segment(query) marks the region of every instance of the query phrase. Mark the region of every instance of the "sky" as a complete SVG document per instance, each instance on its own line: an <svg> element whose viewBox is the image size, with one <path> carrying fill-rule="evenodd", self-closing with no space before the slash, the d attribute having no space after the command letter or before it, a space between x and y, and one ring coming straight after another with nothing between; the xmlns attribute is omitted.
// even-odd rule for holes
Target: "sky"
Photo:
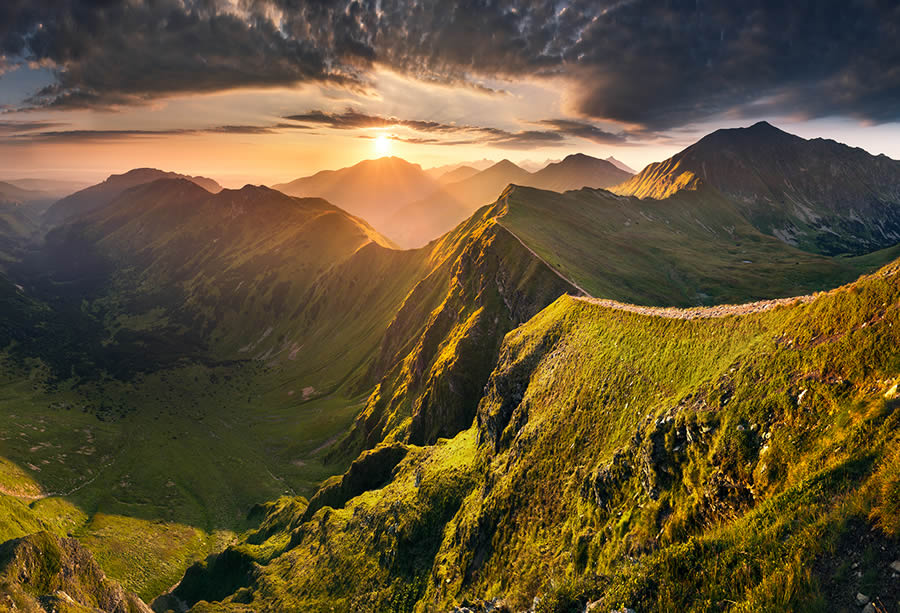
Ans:
<svg viewBox="0 0 900 613"><path fill-rule="evenodd" d="M619 0L562 1L362 0L3 0L0 4L0 179L36 177L98 181L110 174L146 166L214 177L226 186L284 181L391 153L427 167L484 159L543 162L577 152L616 158L637 169L670 156L714 129L749 125L763 119L802 137L826 137L900 160L900 1L752 1L739 2Z"/></svg>

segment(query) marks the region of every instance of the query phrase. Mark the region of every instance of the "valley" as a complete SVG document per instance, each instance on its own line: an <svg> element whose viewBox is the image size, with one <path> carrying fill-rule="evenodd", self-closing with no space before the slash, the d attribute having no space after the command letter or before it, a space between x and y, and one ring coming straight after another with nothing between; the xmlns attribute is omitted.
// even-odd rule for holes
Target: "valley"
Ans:
<svg viewBox="0 0 900 613"><path fill-rule="evenodd" d="M899 209L900 163L830 143L800 139L768 125L715 132L681 153L634 175L606 160L577 154L532 173L505 160L482 170L459 166L446 181L398 158L383 158L280 185L226 189L211 179L149 169L127 172L22 215L20 201L1 230L0 332L0 594L23 610L67 597L99 610L170 611L470 611L696 610L841 610L854 589L897 603L900 596L890 565L900 552L897 500L900 248L892 220Z"/></svg>

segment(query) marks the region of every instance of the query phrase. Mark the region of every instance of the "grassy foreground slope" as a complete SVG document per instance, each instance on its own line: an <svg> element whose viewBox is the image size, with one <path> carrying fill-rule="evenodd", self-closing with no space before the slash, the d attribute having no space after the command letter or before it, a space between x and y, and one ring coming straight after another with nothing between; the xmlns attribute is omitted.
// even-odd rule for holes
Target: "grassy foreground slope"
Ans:
<svg viewBox="0 0 900 613"><path fill-rule="evenodd" d="M465 600L501 598L511 609L524 609L538 597L536 611L579 611L590 601L604 611L625 605L638 610L857 610L856 593L864 593L885 610L896 610L900 592L891 564L900 558L900 394L900 262L811 301L740 316L687 320L635 314L564 296L508 335L471 429L427 447L409 446L385 485L314 513L308 521L273 508L265 528L197 572L209 591L228 567L239 576L229 596L216 592L213 605L202 602L204 590L188 576L179 589L190 597L196 611L360 610L441 611Z"/></svg>

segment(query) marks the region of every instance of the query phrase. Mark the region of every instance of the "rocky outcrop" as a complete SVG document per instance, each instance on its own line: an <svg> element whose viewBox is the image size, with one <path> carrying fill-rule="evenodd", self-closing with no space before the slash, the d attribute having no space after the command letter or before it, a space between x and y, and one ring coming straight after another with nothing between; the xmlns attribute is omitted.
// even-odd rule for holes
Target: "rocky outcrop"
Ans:
<svg viewBox="0 0 900 613"><path fill-rule="evenodd" d="M401 462L408 452L408 447L398 444L380 446L362 453L351 465L345 474L337 479L330 480L318 490L310 501L303 516L304 521L309 519L320 509L324 507L341 508L349 499L376 488L388 481L394 468Z"/></svg>
<svg viewBox="0 0 900 613"><path fill-rule="evenodd" d="M73 538L60 538L46 532L42 532L9 541L0 546L0 609L36 612L53 612L57 611L117 613L151 613L151 609L138 597L122 588L120 584L106 577L90 553Z"/></svg>

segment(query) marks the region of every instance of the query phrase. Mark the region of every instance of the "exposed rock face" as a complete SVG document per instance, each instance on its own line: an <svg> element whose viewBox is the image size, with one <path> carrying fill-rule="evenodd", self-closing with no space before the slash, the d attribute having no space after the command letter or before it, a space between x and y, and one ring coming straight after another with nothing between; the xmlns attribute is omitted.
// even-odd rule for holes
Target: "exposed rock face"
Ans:
<svg viewBox="0 0 900 613"><path fill-rule="evenodd" d="M631 179L612 189L615 193L660 199L675 190L692 187L699 178L733 199L743 214L761 231L807 251L831 255L846 253L860 254L892 245L900 240L900 163L883 155L873 156L861 149L822 139L808 140L783 132L763 121L748 128L716 131L666 161L650 165Z"/></svg>
<svg viewBox="0 0 900 613"><path fill-rule="evenodd" d="M106 577L89 552L73 538L59 538L46 532L41 532L0 544L0 609L40 612L57 611L119 613L151 613L151 609L135 595L123 589L121 585Z"/></svg>

